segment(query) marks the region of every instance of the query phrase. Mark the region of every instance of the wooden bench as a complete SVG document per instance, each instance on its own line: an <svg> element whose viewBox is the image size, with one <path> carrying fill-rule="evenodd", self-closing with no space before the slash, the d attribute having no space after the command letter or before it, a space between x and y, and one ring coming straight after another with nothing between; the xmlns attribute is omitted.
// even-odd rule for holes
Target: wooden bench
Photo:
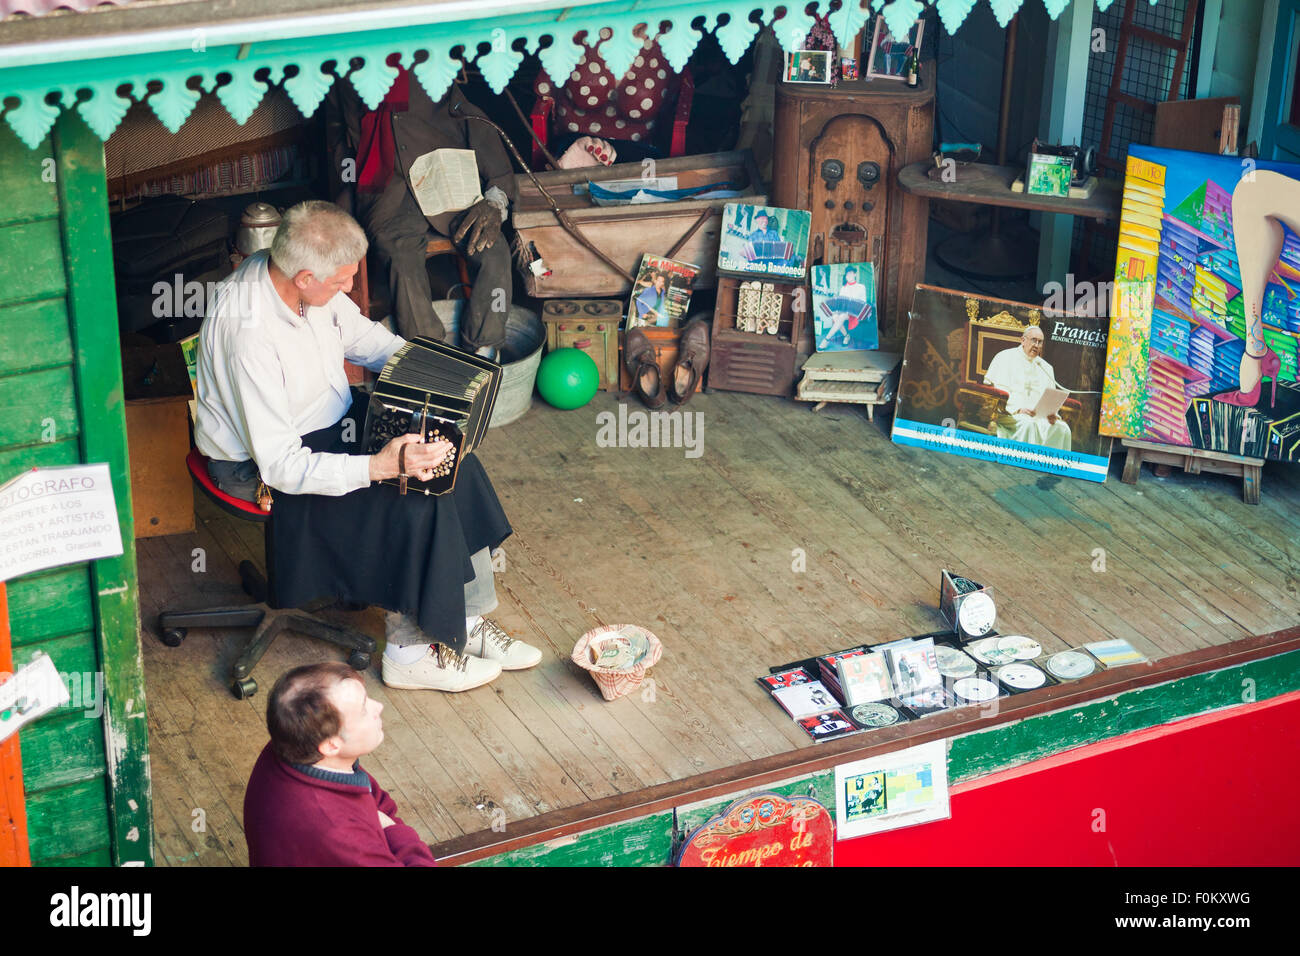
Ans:
<svg viewBox="0 0 1300 956"><path fill-rule="evenodd" d="M1128 449L1122 477L1124 483L1137 484L1143 462L1169 466L1181 466L1189 475L1204 472L1241 477L1243 501L1256 506L1260 500L1261 469L1265 460L1187 447L1125 439L1121 444Z"/></svg>

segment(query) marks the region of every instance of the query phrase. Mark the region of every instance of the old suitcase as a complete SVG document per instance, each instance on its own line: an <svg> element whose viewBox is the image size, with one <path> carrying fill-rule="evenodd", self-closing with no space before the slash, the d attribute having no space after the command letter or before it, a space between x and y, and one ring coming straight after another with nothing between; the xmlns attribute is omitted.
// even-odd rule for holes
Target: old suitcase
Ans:
<svg viewBox="0 0 1300 956"><path fill-rule="evenodd" d="M618 386L619 348L619 330L624 304L617 300L579 299L557 299L546 301L543 306L542 319L546 326L547 352L570 346L583 350L595 361L600 374L600 390L612 390Z"/></svg>
<svg viewBox="0 0 1300 956"><path fill-rule="evenodd" d="M743 150L573 170L547 171L536 176L585 237L629 273L635 275L644 254L667 256L683 238L689 236L672 257L701 267L694 289L714 287L722 208L728 202L764 203L767 199L750 151ZM513 213L513 225L525 250L534 248L552 274L540 276L525 272L526 292L535 297L625 297L633 285L574 238L558 221L547 202L526 175L516 176L520 196ZM648 177L675 177L678 190L730 181L740 191L740 197L723 197L621 206L597 206L584 190L588 181L636 180Z"/></svg>

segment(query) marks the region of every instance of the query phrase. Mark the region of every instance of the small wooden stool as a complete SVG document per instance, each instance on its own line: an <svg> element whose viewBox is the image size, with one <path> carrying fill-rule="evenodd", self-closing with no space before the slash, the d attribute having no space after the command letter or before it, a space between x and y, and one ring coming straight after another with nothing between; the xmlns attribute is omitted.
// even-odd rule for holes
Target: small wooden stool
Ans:
<svg viewBox="0 0 1300 956"><path fill-rule="evenodd" d="M1187 474L1206 472L1241 477L1243 499L1247 504L1258 505L1260 500L1262 459L1240 456L1188 447L1124 439L1121 443L1128 450L1122 477L1124 483L1137 484L1142 464L1148 462L1159 465L1181 466Z"/></svg>

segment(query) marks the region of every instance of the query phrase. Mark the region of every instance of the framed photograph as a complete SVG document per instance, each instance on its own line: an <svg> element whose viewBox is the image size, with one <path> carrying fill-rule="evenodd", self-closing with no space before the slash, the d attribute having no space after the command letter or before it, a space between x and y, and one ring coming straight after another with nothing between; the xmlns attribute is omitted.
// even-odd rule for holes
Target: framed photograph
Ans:
<svg viewBox="0 0 1300 956"><path fill-rule="evenodd" d="M904 69L909 55L915 50L919 56L924 25L924 21L918 18L905 38L894 38L887 28L883 15L878 15L875 20L871 50L867 60L865 73L867 78L886 78L906 81Z"/></svg>
<svg viewBox="0 0 1300 956"><path fill-rule="evenodd" d="M879 347L876 308L876 293L873 263L840 263L811 267L815 347L816 351L873 350Z"/></svg>
<svg viewBox="0 0 1300 956"><path fill-rule="evenodd" d="M793 83L830 84L832 80L831 60L832 52L823 50L800 50L787 55L785 81Z"/></svg>
<svg viewBox="0 0 1300 956"><path fill-rule="evenodd" d="M805 277L812 214L805 210L794 210L729 202L724 208L722 234L719 241L718 269L723 272L763 275L801 280Z"/></svg>

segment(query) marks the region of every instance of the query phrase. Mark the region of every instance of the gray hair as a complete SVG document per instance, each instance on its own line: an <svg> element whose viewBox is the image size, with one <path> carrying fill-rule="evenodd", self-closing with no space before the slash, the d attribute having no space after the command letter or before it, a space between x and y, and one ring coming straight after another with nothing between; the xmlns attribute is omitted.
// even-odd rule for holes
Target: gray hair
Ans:
<svg viewBox="0 0 1300 956"><path fill-rule="evenodd" d="M276 267L287 276L292 277L305 270L313 274L318 281L326 282L344 265L358 262L366 254L368 243L363 230L353 218L335 204L318 200L308 200L294 206L285 212L271 244L270 258Z"/></svg>

